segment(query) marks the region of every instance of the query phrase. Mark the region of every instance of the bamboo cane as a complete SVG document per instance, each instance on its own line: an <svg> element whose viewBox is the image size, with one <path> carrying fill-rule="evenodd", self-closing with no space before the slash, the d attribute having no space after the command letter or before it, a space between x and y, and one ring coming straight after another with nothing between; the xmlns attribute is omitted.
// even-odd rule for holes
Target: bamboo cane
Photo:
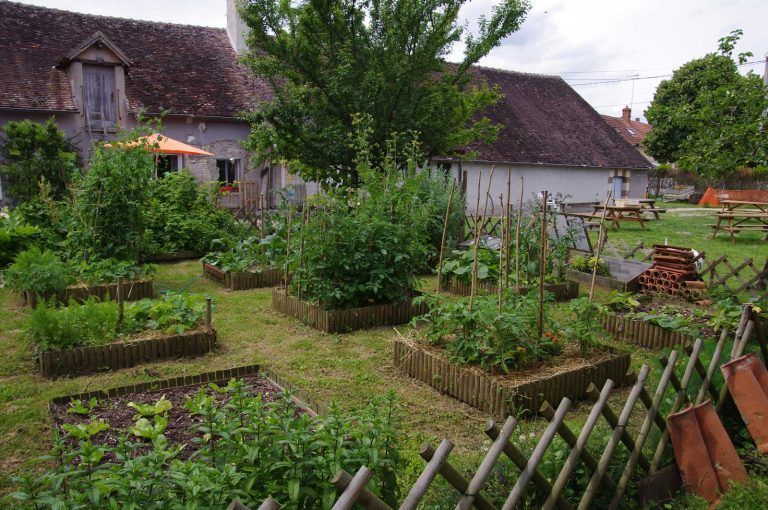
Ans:
<svg viewBox="0 0 768 510"><path fill-rule="evenodd" d="M289 266L290 244L291 240L292 220L292 208L289 206L287 216L287 224L286 249L285 272L285 279L284 281L287 295L288 290Z"/></svg>
<svg viewBox="0 0 768 510"><path fill-rule="evenodd" d="M444 250L451 207L456 185L456 179L453 177L452 185L445 216L440 248L437 277L436 291L439 295L441 288L442 265L444 254Z"/></svg>
<svg viewBox="0 0 768 510"><path fill-rule="evenodd" d="M476 234L474 248L474 260L473 265L472 286L470 300L470 311L471 309L471 302L477 291L477 274L478 264L477 255L482 229L480 223L476 221ZM495 169L495 164L491 170L488 184L485 196L483 213L481 218L487 218L487 212L488 200L490 196L490 190Z"/></svg>
<svg viewBox="0 0 768 510"><path fill-rule="evenodd" d="M544 286L545 275L546 255L546 240L547 236L546 221L546 212L548 193L545 189L542 194L542 214L541 237L540 255L539 278L538 301L538 311L537 324L538 338L541 338L543 334L543 308Z"/></svg>
<svg viewBox="0 0 768 510"><path fill-rule="evenodd" d="M477 245L479 226L479 214L480 192L481 187L482 171L480 171L478 176L477 195L474 219L473 246L473 265L470 296L468 306L469 311L472 311L475 282L475 276L477 268Z"/></svg>
<svg viewBox="0 0 768 510"><path fill-rule="evenodd" d="M604 226L604 222L606 215L608 204L612 194L612 190L609 190L607 194L599 226L598 243L596 251L594 264L591 281L589 295L590 304L593 300L594 289L598 265L600 258L600 253L602 249Z"/></svg>
<svg viewBox="0 0 768 510"><path fill-rule="evenodd" d="M498 308L501 312L502 304L503 278L502 270L504 259L504 250L506 237L505 232L506 234L505 225L502 217L501 232L501 242L499 246L499 264L498 287ZM500 201L503 205L503 196L501 193L499 196Z"/></svg>
<svg viewBox="0 0 768 510"><path fill-rule="evenodd" d="M524 194L524 176L521 175L521 185L519 205L517 216L516 233L516 292L519 294L521 290L520 281L520 234L522 218L522 214Z"/></svg>
<svg viewBox="0 0 768 510"><path fill-rule="evenodd" d="M305 204L306 213L305 215L304 228L301 234L300 244L299 263L299 269L303 269L304 257L304 249L306 229L309 224L310 218L310 208ZM302 292L300 281L297 286L297 295L298 299L301 299L301 290Z"/></svg>
<svg viewBox="0 0 768 510"><path fill-rule="evenodd" d="M507 201L504 208L504 219L506 223L505 234L506 243L504 244L505 254L504 283L505 289L509 289L510 253L510 224L511 220L510 216L511 212L510 208L511 198L511 167L508 167L507 197Z"/></svg>

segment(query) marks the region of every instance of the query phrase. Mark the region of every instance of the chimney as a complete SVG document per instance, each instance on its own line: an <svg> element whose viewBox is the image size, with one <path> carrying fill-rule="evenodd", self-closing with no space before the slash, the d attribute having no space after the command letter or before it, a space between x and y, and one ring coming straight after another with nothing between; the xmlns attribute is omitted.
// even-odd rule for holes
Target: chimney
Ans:
<svg viewBox="0 0 768 510"><path fill-rule="evenodd" d="M238 55L243 54L247 51L246 38L248 28L240 16L237 9L238 9L239 0L227 0L227 33L233 48Z"/></svg>
<svg viewBox="0 0 768 510"><path fill-rule="evenodd" d="M631 108L627 106L625 106L622 110L622 120L623 120L628 123L631 121Z"/></svg>

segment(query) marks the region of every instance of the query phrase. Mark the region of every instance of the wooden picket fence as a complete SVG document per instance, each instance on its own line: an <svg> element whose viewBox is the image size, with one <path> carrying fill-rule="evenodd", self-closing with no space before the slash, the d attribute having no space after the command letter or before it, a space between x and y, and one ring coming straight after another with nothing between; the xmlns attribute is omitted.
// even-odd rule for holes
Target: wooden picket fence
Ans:
<svg viewBox="0 0 768 510"><path fill-rule="evenodd" d="M495 510L497 506L482 490L503 454L518 467L519 475L501 508L506 510L518 507L524 501L526 492L533 485L541 509L588 509L597 504L596 499L600 496L609 510L616 510L624 502L629 485L636 484L641 507L652 501L666 499L679 490L681 482L674 462L661 466L668 457L669 435L665 418L690 403L699 403L711 398L717 412L721 412L729 396L727 386L716 387L712 379L721 364L729 333L724 330L708 363L701 361L703 342L699 339L692 344L658 357L663 371L654 390L648 380L650 367L644 364L639 372L630 371L631 389L620 412L616 412L608 401L615 383L607 379L600 389L592 384L587 394L594 403L582 428L577 431L564 423L573 402L564 397L555 410L547 401L541 407L541 413L549 422L529 457L514 442L513 434L518 424L516 417L509 416L500 427L490 419L484 432L493 442L471 479L467 479L448 459L455 444L445 438L436 448L428 444L423 445L419 454L427 465L400 505L399 510L415 510L437 477L441 477L456 490L458 497L457 509ZM341 469L332 481L340 493L333 510L348 510L358 505L366 509L387 510L392 508L365 487L374 473L364 465L352 476ZM753 333L757 336L764 359L768 353L752 308L746 305L728 359L734 359L742 354ZM571 450L554 481L549 481L539 469L539 465L558 434ZM589 482L577 502L565 498L564 489L579 465L585 466L590 474ZM590 439L602 416L611 432L598 460L591 452ZM608 472L609 463L614 459L621 443L629 454L620 475L616 480ZM638 429L635 420L630 421L638 403L643 415ZM258 508L275 510L280 506L269 498ZM230 509L246 509L238 501Z"/></svg>

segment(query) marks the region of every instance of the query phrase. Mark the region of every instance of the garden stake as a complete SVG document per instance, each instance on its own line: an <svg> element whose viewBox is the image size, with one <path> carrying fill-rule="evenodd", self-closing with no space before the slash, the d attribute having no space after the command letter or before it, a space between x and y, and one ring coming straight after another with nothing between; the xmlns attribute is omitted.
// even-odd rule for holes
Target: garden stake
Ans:
<svg viewBox="0 0 768 510"><path fill-rule="evenodd" d="M476 218L476 223L474 247L472 285L469 307L470 312L472 309L472 301L477 291L478 251L480 238L482 231L482 227L481 223L486 216L487 212L488 199L490 196L490 190L495 169L495 164L491 170L484 202L483 216ZM478 207L479 205L479 189L478 190ZM478 182L478 188L479 188L480 182Z"/></svg>
<svg viewBox="0 0 768 510"><path fill-rule="evenodd" d="M212 330L212 300L211 296L206 298L206 302L205 323L206 331L210 333Z"/></svg>
<svg viewBox="0 0 768 510"><path fill-rule="evenodd" d="M544 287L546 256L546 240L547 236L546 221L546 212L548 193L546 190L542 192L542 217L540 257L538 300L538 311L537 324L538 338L541 339L543 332L543 309Z"/></svg>
<svg viewBox="0 0 768 510"><path fill-rule="evenodd" d="M478 176L477 193L476 205L474 218L475 218L473 237L473 265L470 295L468 305L468 309L471 313L475 288L475 273L477 269L477 244L479 225L478 226L479 216L480 190L481 189L482 171L480 171Z"/></svg>
<svg viewBox="0 0 768 510"><path fill-rule="evenodd" d="M118 304L119 308L119 323L122 324L124 320L124 310L123 287L123 277L118 277L117 282L117 287L116 291Z"/></svg>
<svg viewBox="0 0 768 510"><path fill-rule="evenodd" d="M440 294L441 286L442 264L448 224L453 197L456 185L456 179L453 177L451 190L444 220L444 224L441 241L438 265L437 282L436 293Z"/></svg>
<svg viewBox="0 0 768 510"><path fill-rule="evenodd" d="M521 290L520 281L520 231L522 219L522 215L524 192L524 176L521 175L521 185L519 206L517 215L516 234L516 292L519 294Z"/></svg>
<svg viewBox="0 0 768 510"><path fill-rule="evenodd" d="M499 311L501 311L502 305L503 275L502 274L501 269L504 263L504 249L506 237L505 232L505 228L504 223L502 218L501 231L501 243L499 247L499 266L498 289L498 305ZM504 204L503 203L503 195L499 194L500 203Z"/></svg>
<svg viewBox="0 0 768 510"><path fill-rule="evenodd" d="M299 269L302 269L304 260L303 256L304 248L304 240L306 228L309 224L310 218L310 209L305 203L306 214L305 216L304 229L301 233L300 248ZM301 286L300 281L297 287L297 295L298 299L301 299Z"/></svg>
<svg viewBox="0 0 768 510"><path fill-rule="evenodd" d="M264 224L265 220L264 209L265 200L263 194L260 194L259 198L260 206L260 214L261 218L260 223L260 238L263 239L265 234ZM264 245L261 245L261 251L263 255L264 249Z"/></svg>
<svg viewBox="0 0 768 510"><path fill-rule="evenodd" d="M507 223L507 227L504 231L506 235L507 241L505 245L504 244L506 262L504 265L504 288L509 289L509 242L510 226L512 210L509 208L510 202L512 199L512 167L507 167L507 203L505 208L504 206L504 218ZM502 271L500 267L498 271Z"/></svg>
<svg viewBox="0 0 768 510"><path fill-rule="evenodd" d="M595 259L589 293L589 302L593 302L593 296L596 279L596 274L600 256L601 249L602 249L604 222L607 210L608 203L612 194L612 190L609 190L607 194L606 200L604 205L600 223L599 226L599 231L598 244L595 255Z"/></svg>
<svg viewBox="0 0 768 510"><path fill-rule="evenodd" d="M288 256L290 252L291 231L292 223L292 208L289 206L287 216L287 225L286 248L285 277L285 281L286 295L288 291L289 265Z"/></svg>

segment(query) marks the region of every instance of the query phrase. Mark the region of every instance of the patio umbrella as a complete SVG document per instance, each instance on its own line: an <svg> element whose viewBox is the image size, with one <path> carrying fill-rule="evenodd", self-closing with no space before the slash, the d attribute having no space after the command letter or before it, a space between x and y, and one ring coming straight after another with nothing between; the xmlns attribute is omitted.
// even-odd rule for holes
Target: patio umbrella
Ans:
<svg viewBox="0 0 768 510"><path fill-rule="evenodd" d="M126 145L133 147L140 145L147 145L150 151L160 154L177 155L186 155L215 156L213 154L193 146L170 138L156 133L145 137L142 137ZM112 144L105 144L105 147L112 147Z"/></svg>

